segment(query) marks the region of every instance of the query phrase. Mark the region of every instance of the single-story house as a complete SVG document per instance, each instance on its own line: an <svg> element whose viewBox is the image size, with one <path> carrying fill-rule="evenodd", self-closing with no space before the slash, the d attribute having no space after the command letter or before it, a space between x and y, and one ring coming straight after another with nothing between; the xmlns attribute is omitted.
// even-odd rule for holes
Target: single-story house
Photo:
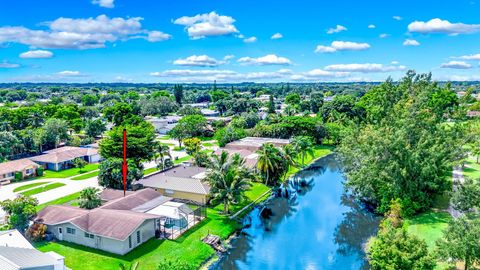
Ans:
<svg viewBox="0 0 480 270"><path fill-rule="evenodd" d="M201 167L194 166L180 165L166 170L149 175L138 181L134 184L139 184L153 189L165 196L183 200L192 201L204 204L207 203L210 190L210 186L203 180L206 175L206 169Z"/></svg>
<svg viewBox="0 0 480 270"><path fill-rule="evenodd" d="M216 117L220 115L220 113L218 111L209 109L201 109L201 112L203 116L208 117Z"/></svg>
<svg viewBox="0 0 480 270"><path fill-rule="evenodd" d="M39 212L35 221L47 225L47 231L53 234L56 239L71 242L117 254L124 255L148 240L156 236L160 231L160 220L161 216L153 214L147 212L171 200L171 198L165 197L151 189L144 189L126 195L125 197L113 198L100 207L92 210L87 210L71 206L59 205L54 205L48 206Z"/></svg>
<svg viewBox="0 0 480 270"><path fill-rule="evenodd" d="M6 231L0 231L0 270L18 270L22 269L29 270L65 270L64 257L54 252L49 252L43 253L35 249L25 237L21 233L16 230L10 230Z"/></svg>
<svg viewBox="0 0 480 270"><path fill-rule="evenodd" d="M252 169L256 167L258 160L259 155L254 151L249 150L245 149L240 149L218 148L214 153L215 155L219 155L224 151L225 151L231 156L236 155L234 154L239 154L242 159L244 159L245 163L245 167Z"/></svg>
<svg viewBox="0 0 480 270"><path fill-rule="evenodd" d="M67 146L47 151L46 151L41 155L32 157L29 159L41 165L46 169L54 171L58 171L69 168L73 167L73 160L77 158L83 159L89 163L96 163L100 161L100 156L98 150L99 149L91 148L76 147L70 146Z"/></svg>
<svg viewBox="0 0 480 270"><path fill-rule="evenodd" d="M181 118L180 116L166 116L161 118L153 117L146 117L145 120L153 125L156 132L160 134L167 134L167 132L174 128L178 122Z"/></svg>
<svg viewBox="0 0 480 270"><path fill-rule="evenodd" d="M15 177L15 173L20 172L22 173L22 179L36 175L36 171L40 166L40 165L28 159L21 159L0 163L0 186L5 184L9 184Z"/></svg>
<svg viewBox="0 0 480 270"><path fill-rule="evenodd" d="M260 149L263 145L267 143L271 143L276 146L279 147L289 144L291 142L287 139L268 138L264 137L247 137L242 139L228 143L224 148L226 149L235 150L248 150L254 152Z"/></svg>

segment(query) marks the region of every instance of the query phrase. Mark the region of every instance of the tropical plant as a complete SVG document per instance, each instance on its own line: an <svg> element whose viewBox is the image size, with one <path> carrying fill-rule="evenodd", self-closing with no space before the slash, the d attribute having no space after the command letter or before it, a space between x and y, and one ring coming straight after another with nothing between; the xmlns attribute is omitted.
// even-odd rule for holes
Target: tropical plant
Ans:
<svg viewBox="0 0 480 270"><path fill-rule="evenodd" d="M83 158L75 158L73 161L73 166L76 168L82 169L83 168L88 164Z"/></svg>
<svg viewBox="0 0 480 270"><path fill-rule="evenodd" d="M258 156L257 169L264 175L266 184L271 184L275 181L272 180L280 180L275 178L277 170L281 167L283 162L280 153L279 149L272 144L268 143L262 146L257 152Z"/></svg>
<svg viewBox="0 0 480 270"><path fill-rule="evenodd" d="M304 167L305 165L305 157L308 155L312 157L313 158L314 157L313 140L311 137L307 136L295 136L291 141L291 143L296 152L300 154L302 162L301 161L301 166Z"/></svg>
<svg viewBox="0 0 480 270"><path fill-rule="evenodd" d="M183 141L185 148L186 151L188 155L192 155L192 156L199 152L201 149L201 140L197 138L193 137L195 138L187 138L183 140Z"/></svg>
<svg viewBox="0 0 480 270"><path fill-rule="evenodd" d="M99 194L100 190L98 188L92 187L87 187L80 192L79 199L79 207L82 208L89 209L93 209L101 205L101 200Z"/></svg>
<svg viewBox="0 0 480 270"><path fill-rule="evenodd" d="M35 242L39 242L45 239L47 228L47 226L43 224L39 223L34 223L33 225L29 227L25 233L25 236L31 241Z"/></svg>
<svg viewBox="0 0 480 270"><path fill-rule="evenodd" d="M166 161L167 159L171 160L172 158L169 146L165 144L158 143L155 148L154 160L157 165L158 170L163 170L169 167L170 166L166 166Z"/></svg>
<svg viewBox="0 0 480 270"><path fill-rule="evenodd" d="M209 172L207 174L206 179L210 184L211 188L210 191L212 195L212 202L216 203L220 202L223 203L225 215L229 213L229 206L232 204L236 204L242 201L245 197L244 192L250 188L251 182L254 178L254 176L252 172L243 166L244 165L244 161L237 153L230 158L227 152L223 151L219 156L214 155L212 161Z"/></svg>
<svg viewBox="0 0 480 270"><path fill-rule="evenodd" d="M126 264L120 263L119 266L119 270L137 270L139 267L139 262L134 262L134 263L130 265L130 266L129 268Z"/></svg>

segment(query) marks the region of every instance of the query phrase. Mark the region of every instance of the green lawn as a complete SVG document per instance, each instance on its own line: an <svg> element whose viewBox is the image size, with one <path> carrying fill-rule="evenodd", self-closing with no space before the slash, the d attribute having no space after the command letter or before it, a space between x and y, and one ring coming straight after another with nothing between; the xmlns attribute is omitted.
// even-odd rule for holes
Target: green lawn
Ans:
<svg viewBox="0 0 480 270"><path fill-rule="evenodd" d="M33 183L21 186L18 187L13 190L14 192L18 192L28 189L38 186L50 183L51 182L36 182L38 183Z"/></svg>
<svg viewBox="0 0 480 270"><path fill-rule="evenodd" d="M73 168L60 171L56 172L57 171L44 170L44 175L36 178L36 179L53 178L66 178L71 177L76 175L93 171L98 169L99 165L100 164L88 164L83 168L81 169L77 168Z"/></svg>
<svg viewBox="0 0 480 270"><path fill-rule="evenodd" d="M76 201L78 198L80 194L80 192L76 192L76 193L71 194L57 199L43 204L41 204L36 207L37 211L39 211L46 207L46 206L53 205L58 205L69 204L73 201Z"/></svg>
<svg viewBox="0 0 480 270"><path fill-rule="evenodd" d="M450 214L446 212L435 212L431 211L416 216L410 219L406 220L406 225L409 233L413 234L420 238L425 240L430 249L433 249L435 245L435 241L440 238L443 234L443 230L447 228L449 222L452 218Z"/></svg>
<svg viewBox="0 0 480 270"><path fill-rule="evenodd" d="M152 168L145 169L143 172L145 176L146 175L147 175L152 173L158 171L158 168L154 167Z"/></svg>
<svg viewBox="0 0 480 270"><path fill-rule="evenodd" d="M121 256L66 242L53 242L36 244L36 247L43 252L54 251L64 256L66 265L74 270L80 269L85 270L118 270L120 262L127 265L127 266L136 261L140 262L138 270L155 270L159 262L165 258L175 260L185 261L198 268L205 260L215 255L214 250L200 240L208 234L208 233L218 235L223 239L228 238L235 230L239 229L241 225L235 221L221 214L223 207L220 205L216 207L207 209L207 218L199 224L192 228L176 240L162 240L152 239L124 256ZM243 207L255 199L269 189L269 188L260 183L254 183L251 190L246 193L248 200L237 206L237 208Z"/></svg>
<svg viewBox="0 0 480 270"><path fill-rule="evenodd" d="M22 192L21 193L21 194L26 196L30 196L44 192L50 190L60 187L65 186L65 184L61 183L54 183L50 184L32 189Z"/></svg>
<svg viewBox="0 0 480 270"><path fill-rule="evenodd" d="M94 172L84 174L76 177L71 178L71 180L83 180L88 179L93 177L98 176L99 172L100 171L92 171Z"/></svg>
<svg viewBox="0 0 480 270"><path fill-rule="evenodd" d="M467 159L466 166L469 166L463 169L463 172L465 176L473 179L480 179L480 164L476 163L476 157L473 157L471 156Z"/></svg>
<svg viewBox="0 0 480 270"><path fill-rule="evenodd" d="M309 155L305 156L305 166L309 165L309 164L318 159L332 153L334 147L330 146L322 145L318 145L314 147L314 155L313 157ZM287 173L287 178L293 175L302 169L303 168L297 167L290 167L289 171ZM298 156L295 161L301 164L302 160L301 156Z"/></svg>
<svg viewBox="0 0 480 270"><path fill-rule="evenodd" d="M216 141L215 143L209 142L204 142L201 144L205 147L209 147L218 146L218 144Z"/></svg>
<svg viewBox="0 0 480 270"><path fill-rule="evenodd" d="M252 183L252 187L247 192L246 190L245 195L247 199L238 204L234 205L230 205L230 211L232 215L234 214L255 200L257 200L256 203L257 204L269 197L264 195L261 199L260 197L261 195L270 190L271 190L271 188L261 183ZM224 211L223 210L223 204L220 204L213 208L220 212ZM248 212L243 212L246 213Z"/></svg>
<svg viewBox="0 0 480 270"><path fill-rule="evenodd" d="M176 159L172 162L175 164L179 164L186 161L190 160L192 157L189 155L186 156L178 159Z"/></svg>

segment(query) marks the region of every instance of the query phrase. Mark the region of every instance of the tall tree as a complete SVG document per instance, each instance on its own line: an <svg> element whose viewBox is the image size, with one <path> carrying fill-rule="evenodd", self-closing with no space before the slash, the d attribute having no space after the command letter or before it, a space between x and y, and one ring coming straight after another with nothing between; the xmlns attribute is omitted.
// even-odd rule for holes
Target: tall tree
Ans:
<svg viewBox="0 0 480 270"><path fill-rule="evenodd" d="M242 201L245 197L244 192L250 188L251 182L254 178L253 174L243 166L244 162L238 154L228 158L228 152L223 151L220 156L213 155L212 164L208 173L207 172L206 180L210 183L213 202L221 202L224 206L224 212L225 214L229 213L229 206L232 204L236 204Z"/></svg>
<svg viewBox="0 0 480 270"><path fill-rule="evenodd" d="M182 104L182 101L184 97L183 88L183 86L181 85L174 85L174 94L176 102L180 105Z"/></svg>
<svg viewBox="0 0 480 270"><path fill-rule="evenodd" d="M27 228L31 218L32 218L37 214L36 207L38 204L38 200L35 198L27 196L20 195L13 200L9 199L0 202L0 207L9 215L8 221L8 225L12 228L17 229L22 232Z"/></svg>
<svg viewBox="0 0 480 270"><path fill-rule="evenodd" d="M274 114L275 112L275 106L274 99L273 95L271 95L269 96L268 109L268 113Z"/></svg>
<svg viewBox="0 0 480 270"><path fill-rule="evenodd" d="M451 260L464 262L464 269L467 270L471 268L474 264L480 263L480 219L474 219L471 220L464 216L452 220L443 234L443 238L437 241L437 250L438 258L443 261Z"/></svg>
<svg viewBox="0 0 480 270"><path fill-rule="evenodd" d="M313 140L311 137L305 136L296 136L292 138L291 145L292 143L294 149L299 153L302 159L302 163L301 164L303 168L305 165L305 157L308 155L312 157L313 158L314 157Z"/></svg>
<svg viewBox="0 0 480 270"><path fill-rule="evenodd" d="M98 179L99 185L108 188L123 190L123 183L122 168L123 160L119 158L108 158L101 161L99 168L99 172ZM143 165L137 163L131 160L127 160L128 164L127 177L127 189L130 189L133 181L141 179L143 176Z"/></svg>

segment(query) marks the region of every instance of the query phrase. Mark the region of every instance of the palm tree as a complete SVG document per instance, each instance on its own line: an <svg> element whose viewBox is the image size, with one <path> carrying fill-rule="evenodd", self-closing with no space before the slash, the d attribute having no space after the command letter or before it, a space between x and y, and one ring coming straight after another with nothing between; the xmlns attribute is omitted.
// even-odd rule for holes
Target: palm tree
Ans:
<svg viewBox="0 0 480 270"><path fill-rule="evenodd" d="M126 267L128 266L122 263L120 263L119 268L121 270L137 270L139 265L139 262L137 262L133 263L130 267L131 268Z"/></svg>
<svg viewBox="0 0 480 270"><path fill-rule="evenodd" d="M166 166L165 161L167 156L170 160L172 158L171 155L170 151L169 146L164 144L158 143L156 147L155 148L155 153L154 158L157 165L157 168L161 170L165 169Z"/></svg>
<svg viewBox="0 0 480 270"><path fill-rule="evenodd" d="M93 209L101 205L101 200L98 194L100 190L97 188L91 187L87 187L80 192L79 201L79 206L82 208L89 209Z"/></svg>
<svg viewBox="0 0 480 270"><path fill-rule="evenodd" d="M224 212L225 214L229 213L229 208L230 204L235 204L244 199L244 192L250 188L251 182L254 178L254 176L249 170L244 167L244 160L237 154L231 157L229 157L227 152L223 151L221 155L213 157L206 179L210 184L211 188L210 193L211 193L213 202L222 202L224 207Z"/></svg>
<svg viewBox="0 0 480 270"><path fill-rule="evenodd" d="M257 169L266 176L265 180L265 184L269 184L271 174L277 169L279 168L281 159L279 156L279 152L277 148L271 143L267 143L262 146L257 152L258 156Z"/></svg>
<svg viewBox="0 0 480 270"><path fill-rule="evenodd" d="M314 147L312 138L308 136L297 136L292 139L291 143L296 151L296 152L300 154L302 158L302 167L306 166L305 165L305 159L306 155L311 155L309 156L314 157L314 152L313 147Z"/></svg>

